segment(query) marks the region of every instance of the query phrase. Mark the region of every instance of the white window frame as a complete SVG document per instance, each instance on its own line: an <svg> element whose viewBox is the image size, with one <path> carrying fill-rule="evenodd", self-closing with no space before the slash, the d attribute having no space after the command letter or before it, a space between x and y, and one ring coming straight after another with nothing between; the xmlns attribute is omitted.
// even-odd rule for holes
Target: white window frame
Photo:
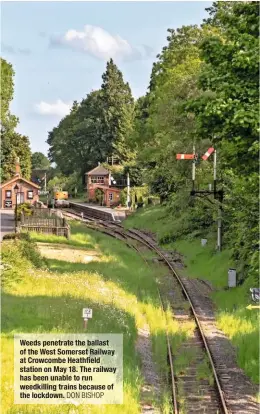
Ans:
<svg viewBox="0 0 260 414"><path fill-rule="evenodd" d="M113 193L109 193L109 200L112 201L113 201Z"/></svg>
<svg viewBox="0 0 260 414"><path fill-rule="evenodd" d="M104 184L104 176L92 176L91 179L91 183L95 183Z"/></svg>
<svg viewBox="0 0 260 414"><path fill-rule="evenodd" d="M28 190L27 193L27 198L28 200L32 200L34 196L33 190ZM29 197L29 194L31 194L31 197Z"/></svg>

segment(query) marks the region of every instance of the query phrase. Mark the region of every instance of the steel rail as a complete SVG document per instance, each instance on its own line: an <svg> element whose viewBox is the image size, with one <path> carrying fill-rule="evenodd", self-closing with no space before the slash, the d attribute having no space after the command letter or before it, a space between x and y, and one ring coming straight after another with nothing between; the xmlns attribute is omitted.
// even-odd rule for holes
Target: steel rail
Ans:
<svg viewBox="0 0 260 414"><path fill-rule="evenodd" d="M200 322L194 307L193 302L191 298L180 277L168 259L160 250L156 245L147 240L147 236L141 235L139 231L129 229L124 233L126 233L126 237L132 238L142 243L151 250L155 251L164 261L170 269L175 277L179 283L186 298L189 303L193 315L201 337L203 342L203 344L210 362L219 396L224 414L230 414L223 393L217 373L211 352L210 350ZM114 222L107 222L101 219L99 221L99 225L112 229L112 227L121 227L121 231L117 230L118 234L124 232L124 230L121 225ZM175 394L176 406L174 402L175 414L178 414L177 399ZM174 375L171 376L173 380L172 384L175 384ZM73 214L80 217L80 215L73 213ZM93 217L88 217L93 220ZM96 225L91 228L96 228ZM112 230L115 231L115 229Z"/></svg>
<svg viewBox="0 0 260 414"><path fill-rule="evenodd" d="M111 229L109 231L100 230L100 225L97 231L101 231L101 232L117 239L118 237L112 234L111 230L116 234L120 234L125 239L123 240L127 246L135 250L142 258L148 266L150 266L147 260L138 248L132 244L126 241L127 237L140 242L137 237L130 236L125 235L122 225L108 222L109 224L102 220L99 224L105 227ZM174 374L172 351L169 338L169 334L167 328L167 324L166 327L167 352L168 356L170 369L171 389L173 406L174 410L174 414L179 414L177 399L177 389ZM85 216L87 219L83 217L78 213L65 212L64 215L74 215L86 224L92 229L97 230L97 226L90 225L90 223L84 221L90 219L93 224L93 221L91 217ZM164 313L166 312L160 292L158 286L157 287L158 296L160 301L161 307ZM114 227L122 229L115 231ZM140 243L144 244L143 241ZM145 243L147 247L149 246Z"/></svg>
<svg viewBox="0 0 260 414"><path fill-rule="evenodd" d="M167 257L162 253L158 247L151 243L144 237L137 233L133 230L128 230L128 232L135 234L142 240L143 239L145 243L149 245L152 250L156 251L159 256L165 261L178 281L189 303L194 317L200 333L205 348L210 361L211 366L214 376L222 406L224 414L230 414L223 393L217 373L215 367L214 363L209 347L200 322L194 307L192 300L189 295L181 279L172 265L169 261Z"/></svg>

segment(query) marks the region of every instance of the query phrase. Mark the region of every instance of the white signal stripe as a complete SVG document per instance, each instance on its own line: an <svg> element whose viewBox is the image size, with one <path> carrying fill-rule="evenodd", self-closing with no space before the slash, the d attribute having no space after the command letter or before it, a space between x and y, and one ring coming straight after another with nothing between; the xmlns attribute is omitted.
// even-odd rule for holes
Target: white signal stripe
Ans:
<svg viewBox="0 0 260 414"><path fill-rule="evenodd" d="M207 150L207 151L202 157L203 160L207 160L208 158L208 157L216 150L212 147Z"/></svg>

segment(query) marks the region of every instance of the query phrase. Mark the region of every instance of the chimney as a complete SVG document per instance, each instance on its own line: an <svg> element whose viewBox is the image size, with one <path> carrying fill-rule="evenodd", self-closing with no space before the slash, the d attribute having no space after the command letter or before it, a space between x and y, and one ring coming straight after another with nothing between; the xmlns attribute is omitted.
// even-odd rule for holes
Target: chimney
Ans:
<svg viewBox="0 0 260 414"><path fill-rule="evenodd" d="M21 175L21 171L20 166L19 157L16 158L15 167L15 175L19 175L19 176Z"/></svg>

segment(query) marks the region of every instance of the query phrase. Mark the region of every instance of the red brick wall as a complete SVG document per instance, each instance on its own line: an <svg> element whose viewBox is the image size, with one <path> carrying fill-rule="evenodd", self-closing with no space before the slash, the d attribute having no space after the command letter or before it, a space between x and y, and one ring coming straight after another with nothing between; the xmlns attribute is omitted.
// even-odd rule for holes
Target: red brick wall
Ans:
<svg viewBox="0 0 260 414"><path fill-rule="evenodd" d="M120 189L110 188L108 189L104 189L105 196L104 199L105 205L109 207L110 206L117 204L119 204L120 200ZM100 184L92 184L90 188L89 186L87 193L88 199L90 201L95 201L95 190L98 186L99 189L101 186ZM112 193L113 195L113 199L111 202L109 199L109 193Z"/></svg>
<svg viewBox="0 0 260 414"><path fill-rule="evenodd" d="M5 207L5 200L8 201L12 201L12 208L15 208L16 200L16 195L14 189L15 185L18 184L19 188L18 192L23 192L24 202L32 203L39 200L38 192L37 188L33 187L26 183L18 180L18 181L10 183L3 187L0 191L2 192L1 203L1 208L7 208L9 207ZM28 199L28 191L33 191L33 197L32 199ZM6 195L6 191L10 191L11 189L11 198L7 198Z"/></svg>

